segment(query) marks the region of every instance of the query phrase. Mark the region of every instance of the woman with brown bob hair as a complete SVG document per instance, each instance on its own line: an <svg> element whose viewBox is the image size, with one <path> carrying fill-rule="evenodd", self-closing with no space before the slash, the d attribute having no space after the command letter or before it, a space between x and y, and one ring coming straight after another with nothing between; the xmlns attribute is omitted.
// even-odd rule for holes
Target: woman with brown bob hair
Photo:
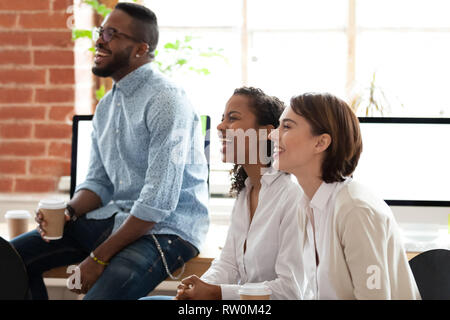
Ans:
<svg viewBox="0 0 450 320"><path fill-rule="evenodd" d="M309 93L293 97L290 105L283 113L280 119L280 126L269 135L275 145L273 165L278 169L295 175L304 192L300 205L299 218L299 225L301 237L301 253L308 291L314 299L421 299L407 259L396 222L390 209L385 202L373 195L371 191L351 178L356 167L363 148L358 119L345 102L330 94L315 94Z"/></svg>

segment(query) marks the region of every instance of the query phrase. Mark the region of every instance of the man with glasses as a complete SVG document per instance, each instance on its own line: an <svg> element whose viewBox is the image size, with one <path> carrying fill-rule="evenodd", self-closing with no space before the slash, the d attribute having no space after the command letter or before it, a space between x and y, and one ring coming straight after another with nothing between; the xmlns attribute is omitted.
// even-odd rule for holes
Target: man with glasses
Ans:
<svg viewBox="0 0 450 320"><path fill-rule="evenodd" d="M197 255L208 230L209 223L207 205L207 167L199 118L182 89L173 84L153 68L151 63L158 40L158 30L156 16L148 8L132 3L119 3L96 31L96 52L92 72L99 77L111 77L114 81L113 89L99 102L94 116L90 165L86 181L77 186L74 197L69 201L66 212L66 223L62 240L44 241L46 225L39 210L36 215L37 229L11 240L24 261L28 274L32 299L48 299L42 276L43 272L58 266L78 264L81 276L78 287L72 291L86 294L85 299L136 299L146 295L175 270L183 266L185 262Z"/></svg>

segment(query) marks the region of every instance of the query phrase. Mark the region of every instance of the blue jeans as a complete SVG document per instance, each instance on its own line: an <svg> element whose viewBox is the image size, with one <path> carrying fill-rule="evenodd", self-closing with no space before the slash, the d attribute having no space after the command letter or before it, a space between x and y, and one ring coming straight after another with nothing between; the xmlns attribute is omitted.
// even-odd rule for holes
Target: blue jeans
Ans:
<svg viewBox="0 0 450 320"><path fill-rule="evenodd" d="M68 222L64 229L63 239L45 242L36 230L28 232L13 239L11 243L16 249L25 263L29 279L30 294L32 299L48 299L47 291L42 276L44 272L56 267L78 264L88 257L89 253L106 240L112 232L114 221L114 216L104 220L90 220L83 217L74 222ZM140 238L126 247L114 256L97 281L83 298L87 300L108 300L131 299L135 300L146 295L168 276L162 261L161 256L151 236L147 235ZM171 274L186 262L197 255L198 251L194 246L175 235L155 235L164 253Z"/></svg>
<svg viewBox="0 0 450 320"><path fill-rule="evenodd" d="M173 296L164 296L159 295L155 296L151 296L140 298L139 300L153 301L160 300L174 300L175 297Z"/></svg>

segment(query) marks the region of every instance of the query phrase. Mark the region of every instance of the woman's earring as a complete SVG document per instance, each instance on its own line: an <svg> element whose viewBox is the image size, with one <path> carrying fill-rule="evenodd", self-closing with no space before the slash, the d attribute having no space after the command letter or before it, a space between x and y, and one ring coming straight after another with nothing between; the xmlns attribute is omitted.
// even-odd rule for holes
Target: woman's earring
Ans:
<svg viewBox="0 0 450 320"><path fill-rule="evenodd" d="M136 57L139 58L141 56L138 54L136 54Z"/></svg>

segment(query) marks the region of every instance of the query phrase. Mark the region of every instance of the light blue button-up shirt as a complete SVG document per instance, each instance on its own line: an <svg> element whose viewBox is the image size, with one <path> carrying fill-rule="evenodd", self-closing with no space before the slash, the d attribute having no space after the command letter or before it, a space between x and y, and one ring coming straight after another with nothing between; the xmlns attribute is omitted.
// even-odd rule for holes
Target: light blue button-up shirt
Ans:
<svg viewBox="0 0 450 320"><path fill-rule="evenodd" d="M102 207L87 214L87 219L106 219L116 213L113 232L117 230L130 214L140 219L157 223L148 233L177 235L200 249L209 227L208 209L207 164L204 152L204 139L202 135L200 118L196 113L183 90L172 83L152 67L150 62L133 71L117 82L98 104L93 120L92 147L89 168L86 181L77 186L76 190L89 189L101 197Z"/></svg>

